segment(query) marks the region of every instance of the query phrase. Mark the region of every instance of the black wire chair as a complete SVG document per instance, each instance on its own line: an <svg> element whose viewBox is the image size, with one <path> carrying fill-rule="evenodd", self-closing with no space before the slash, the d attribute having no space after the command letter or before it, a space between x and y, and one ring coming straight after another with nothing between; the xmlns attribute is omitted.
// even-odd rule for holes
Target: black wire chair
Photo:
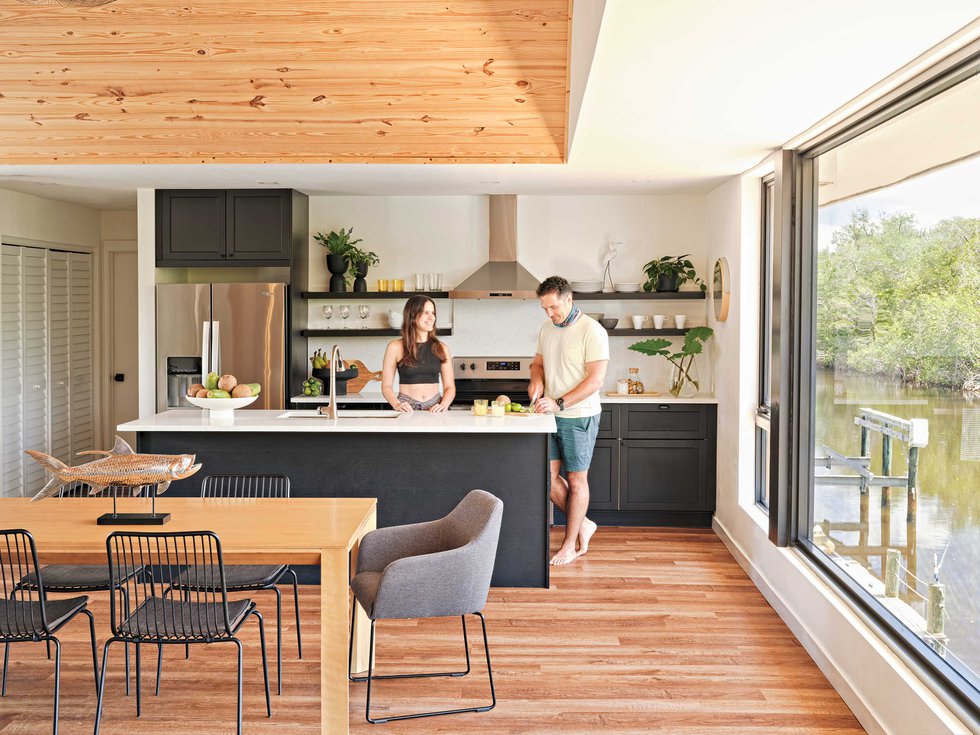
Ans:
<svg viewBox="0 0 980 735"><path fill-rule="evenodd" d="M271 705L264 624L263 618L251 600L228 601L226 579L219 537L212 532L153 533L116 532L109 535L106 542L111 583L119 586L129 603L125 606L117 604L115 595L110 597L111 638L106 641L103 655L101 681L104 682L109 646L115 642L130 642L136 644L136 714L141 716L140 645L197 644L234 643L238 652L237 707L237 734L242 733L242 703L243 647L236 635L247 619L253 615L257 618L260 636L267 714L271 718ZM183 573L190 573L200 583L179 600L167 594L175 580ZM94 733L99 734L105 687L100 685ZM127 574L127 568L143 565L154 570L151 576L132 576Z"/></svg>
<svg viewBox="0 0 980 735"><path fill-rule="evenodd" d="M226 579L229 592L248 592L272 590L276 596L277 628L277 692L282 695L282 613L281 592L278 585L284 576L291 575L293 587L298 651L298 657L302 660L302 646L297 574L287 565L227 565L226 570ZM202 480L201 498L290 498L290 480L284 475L230 475L208 475ZM184 572L173 584L174 589L186 594L197 587L196 579L188 572ZM159 693L159 676L156 687ZM162 665L158 660L158 672Z"/></svg>
<svg viewBox="0 0 980 735"><path fill-rule="evenodd" d="M96 636L93 615L87 608L88 597L84 596L60 600L46 600L43 573L39 571L34 537L24 529L0 530L0 640L5 644L0 696L6 696L9 661L9 647L11 643L47 641L55 644L54 710L53 733L57 735L59 723L61 644L55 634L81 612L89 618L96 691L100 691ZM19 581L30 574L37 583L33 586L22 586Z"/></svg>
<svg viewBox="0 0 980 735"><path fill-rule="evenodd" d="M112 590L107 566L103 564L88 565L56 564L42 567L41 572L44 579L44 596L52 593L65 594L76 594L80 592L100 592ZM90 485L80 482L75 482L64 486L58 494L59 498L145 497L150 493L156 493L156 485L134 487L126 486L109 486L103 494L92 496ZM130 674L129 645L125 644L125 653L126 695L130 694ZM37 589L36 578L29 574L19 581L19 585ZM140 567L131 569L128 576L133 576L150 573L148 569ZM48 658L50 658L50 642L48 648Z"/></svg>

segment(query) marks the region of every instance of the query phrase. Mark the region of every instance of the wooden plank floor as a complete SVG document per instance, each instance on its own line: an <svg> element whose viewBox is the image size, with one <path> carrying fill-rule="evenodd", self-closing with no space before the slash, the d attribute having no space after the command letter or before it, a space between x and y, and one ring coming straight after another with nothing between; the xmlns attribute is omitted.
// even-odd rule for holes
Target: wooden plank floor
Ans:
<svg viewBox="0 0 980 735"><path fill-rule="evenodd" d="M492 590L486 610L498 704L494 711L371 726L363 718L366 684L351 685L352 733L464 733L585 735L595 733L821 733L839 735L864 732L842 700L712 532L682 529L600 528L588 556L552 573L551 590ZM194 646L188 662L176 648L167 651L161 697L152 696L155 652L144 651L144 712L137 722L134 699L123 697L121 648L111 655L103 732L107 735L219 734L234 733L234 647ZM246 735L316 733L318 720L318 597L312 587L301 598L306 658L297 661L291 599L284 595L284 696L273 696L273 720L265 719L255 625L251 622L245 635L245 731ZM421 621L384 621L378 625L378 674L452 669L464 662L458 618ZM478 705L489 699L478 618L468 620L473 672L465 678L381 681L372 688L378 715ZM6 698L0 699L0 735L39 735L50 732L53 674L42 644L22 644L11 648L11 677ZM61 734L91 733L95 700L85 622L79 620L64 630ZM100 639L107 634L108 607L104 596L93 596ZM270 655L274 650L274 604L269 593L260 597L270 631Z"/></svg>

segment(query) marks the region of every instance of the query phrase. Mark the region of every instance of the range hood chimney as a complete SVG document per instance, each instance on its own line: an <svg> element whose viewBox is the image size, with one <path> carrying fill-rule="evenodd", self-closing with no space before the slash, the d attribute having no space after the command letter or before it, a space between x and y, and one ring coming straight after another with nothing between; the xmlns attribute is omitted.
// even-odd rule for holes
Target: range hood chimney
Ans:
<svg viewBox="0 0 980 735"><path fill-rule="evenodd" d="M455 299L532 299L536 298L536 289L540 281L517 262L517 195L489 195L489 261L459 284L449 295Z"/></svg>

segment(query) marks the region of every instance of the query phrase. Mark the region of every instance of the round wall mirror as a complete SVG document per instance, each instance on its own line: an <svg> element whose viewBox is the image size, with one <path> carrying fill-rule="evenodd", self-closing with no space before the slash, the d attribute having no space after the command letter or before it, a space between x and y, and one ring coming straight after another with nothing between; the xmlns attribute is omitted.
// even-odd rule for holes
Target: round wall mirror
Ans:
<svg viewBox="0 0 980 735"><path fill-rule="evenodd" d="M712 282L712 295L715 319L722 322L727 320L730 304L730 275L728 263L726 257L720 257L715 261Z"/></svg>

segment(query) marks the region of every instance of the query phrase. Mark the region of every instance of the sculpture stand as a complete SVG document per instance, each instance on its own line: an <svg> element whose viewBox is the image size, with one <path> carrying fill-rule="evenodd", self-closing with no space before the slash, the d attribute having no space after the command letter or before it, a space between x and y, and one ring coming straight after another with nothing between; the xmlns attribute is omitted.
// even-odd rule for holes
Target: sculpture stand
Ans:
<svg viewBox="0 0 980 735"><path fill-rule="evenodd" d="M151 513L117 513L117 493L115 487L113 494L113 511L98 517L96 525L163 525L170 520L170 513L156 514L155 509L156 487L152 485L152 491L148 485L146 491L150 494L151 502Z"/></svg>

